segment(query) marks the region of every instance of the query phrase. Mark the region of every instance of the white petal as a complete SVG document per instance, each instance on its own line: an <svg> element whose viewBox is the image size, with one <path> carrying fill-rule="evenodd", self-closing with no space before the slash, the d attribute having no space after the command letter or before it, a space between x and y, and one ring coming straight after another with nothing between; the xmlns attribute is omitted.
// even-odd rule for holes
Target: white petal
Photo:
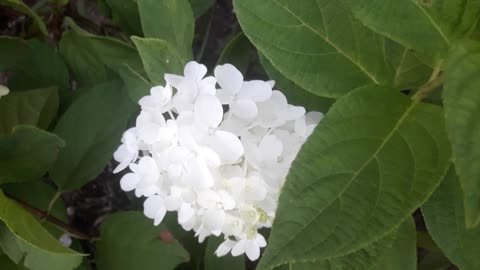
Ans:
<svg viewBox="0 0 480 270"><path fill-rule="evenodd" d="M244 82L242 88L238 94L236 95L240 99L249 99L256 102L262 102L267 100L271 97L272 93L272 89L269 84L263 81L257 80L252 81Z"/></svg>
<svg viewBox="0 0 480 270"><path fill-rule="evenodd" d="M214 135L209 138L208 144L220 157L220 158L224 163L231 164L236 163L240 159L244 152L243 146L240 140L237 136L232 133L224 131L217 130Z"/></svg>
<svg viewBox="0 0 480 270"><path fill-rule="evenodd" d="M230 64L223 64L225 65L220 65L215 68L214 74L221 88L231 93L232 95L236 93L241 89L243 82L243 76L240 71Z"/></svg>
<svg viewBox="0 0 480 270"><path fill-rule="evenodd" d="M184 69L184 74L187 79L191 79L195 81L199 81L206 75L207 71L207 67L194 61L189 61L186 65Z"/></svg>
<svg viewBox="0 0 480 270"><path fill-rule="evenodd" d="M185 79L184 77L173 74L165 74L164 77L166 82L170 85L178 89L181 85L182 83Z"/></svg>
<svg viewBox="0 0 480 270"><path fill-rule="evenodd" d="M216 250L215 253L216 256L221 257L229 253L230 251L236 243L236 242L229 239L227 239L223 242L222 242Z"/></svg>
<svg viewBox="0 0 480 270"><path fill-rule="evenodd" d="M252 261L254 261L258 259L260 255L260 248L258 244L253 240L249 240L246 244L246 253L248 258Z"/></svg>
<svg viewBox="0 0 480 270"><path fill-rule="evenodd" d="M245 119L249 119L253 118L257 115L258 111L257 105L253 101L245 99L241 99L234 102L230 104L230 110L232 113L240 118Z"/></svg>
<svg viewBox="0 0 480 270"><path fill-rule="evenodd" d="M159 211L162 212L165 210L164 203L164 199L159 196L155 195L150 197L145 200L143 205L144 207L144 213L148 218L155 219Z"/></svg>
<svg viewBox="0 0 480 270"><path fill-rule="evenodd" d="M215 84L216 86L216 80L214 77L210 76L201 80L198 84L198 95L215 95L216 93Z"/></svg>
<svg viewBox="0 0 480 270"><path fill-rule="evenodd" d="M256 243L262 248L266 246L267 244L266 240L265 239L262 234L257 233L256 237L255 238Z"/></svg>
<svg viewBox="0 0 480 270"><path fill-rule="evenodd" d="M296 135L300 137L306 136L305 135L307 131L306 121L304 117L303 117L296 120L295 121L295 135Z"/></svg>
<svg viewBox="0 0 480 270"><path fill-rule="evenodd" d="M265 160L272 161L276 161L281 154L283 150L283 145L281 141L274 135L266 135L262 140L259 145L259 149L262 154L262 156Z"/></svg>
<svg viewBox="0 0 480 270"><path fill-rule="evenodd" d="M225 221L225 213L223 210L213 209L209 209L204 213L203 218L203 223L204 227L210 231L210 232L221 231Z"/></svg>
<svg viewBox="0 0 480 270"><path fill-rule="evenodd" d="M223 115L223 110L222 105L216 96L204 95L203 96L199 96L194 106L194 118L197 123L202 123L209 127L218 127L222 121Z"/></svg>
<svg viewBox="0 0 480 270"><path fill-rule="evenodd" d="M221 89L218 89L216 92L216 96L220 101L223 104L229 104L231 103L233 99L233 95L229 92L225 90Z"/></svg>
<svg viewBox="0 0 480 270"><path fill-rule="evenodd" d="M275 81L274 80L270 80L266 82L270 85L270 87L273 89L275 85Z"/></svg>
<svg viewBox="0 0 480 270"><path fill-rule="evenodd" d="M313 112L309 112L304 116L306 117L306 121L307 125L314 125L318 124L321 120L322 118L323 120L324 114L320 112L311 111Z"/></svg>
<svg viewBox="0 0 480 270"><path fill-rule="evenodd" d="M177 93L173 98L173 107L175 108L176 112L180 114L181 113L193 111L194 106L192 97L190 95L186 94Z"/></svg>
<svg viewBox="0 0 480 270"><path fill-rule="evenodd" d="M287 111L286 109L281 117L285 120L288 121L297 119L305 115L305 111L306 112L304 107L298 106L288 105Z"/></svg>
<svg viewBox="0 0 480 270"><path fill-rule="evenodd" d="M181 224L188 222L194 215L195 214L194 210L191 206L190 204L183 203L178 212L178 222Z"/></svg>
<svg viewBox="0 0 480 270"><path fill-rule="evenodd" d="M238 256L245 253L246 249L246 245L247 241L246 239L242 239L237 243L236 243L234 247L232 249L231 254L234 256Z"/></svg>
<svg viewBox="0 0 480 270"><path fill-rule="evenodd" d="M154 220L154 226L155 226L159 225L162 221L166 214L166 210L167 211L165 207L163 207L159 209L156 214Z"/></svg>
<svg viewBox="0 0 480 270"><path fill-rule="evenodd" d="M122 190L128 192L134 190L136 186L139 182L140 181L137 175L133 173L127 173L129 174L125 174L121 179L120 184Z"/></svg>
<svg viewBox="0 0 480 270"><path fill-rule="evenodd" d="M0 97L9 94L10 90L6 86L2 85L0 85Z"/></svg>

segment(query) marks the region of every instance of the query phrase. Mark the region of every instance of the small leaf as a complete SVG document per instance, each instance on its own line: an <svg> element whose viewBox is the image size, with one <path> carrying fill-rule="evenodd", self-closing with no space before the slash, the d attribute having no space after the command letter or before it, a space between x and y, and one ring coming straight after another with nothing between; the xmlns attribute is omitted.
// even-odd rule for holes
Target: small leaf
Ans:
<svg viewBox="0 0 480 270"><path fill-rule="evenodd" d="M16 263L22 262L28 268L32 270L49 270L53 269L64 270L70 270L75 268L81 263L83 255L65 247L51 235L48 232L37 220L15 202L9 199L0 190L0 220L5 223L0 223L0 245L4 252Z"/></svg>
<svg viewBox="0 0 480 270"><path fill-rule="evenodd" d="M353 91L335 103L301 149L296 159L293 163L279 199L276 219L273 225L268 245L258 269L267 269L277 265L294 261L307 261L320 260L354 251L377 240L393 230L429 197L446 173L450 157L447 137L444 131L442 109L438 106L413 102L402 94L392 90L379 87L367 87Z"/></svg>
<svg viewBox="0 0 480 270"><path fill-rule="evenodd" d="M216 270L220 269L239 270L245 270L245 258L242 254L242 256L233 257L230 253L222 257L219 257L214 254L219 245L224 241L223 237L218 237L210 236L208 239L206 250L205 249L204 268L206 270Z"/></svg>
<svg viewBox="0 0 480 270"><path fill-rule="evenodd" d="M384 38L362 25L360 21L356 20L342 1L334 0L267 0L263 1L251 0L234 0L235 10L239 21L245 34L255 46L272 64L281 74L301 87L319 96L335 98L340 97L356 88L371 84L390 85L393 78L393 71L385 60L384 49Z"/></svg>
<svg viewBox="0 0 480 270"><path fill-rule="evenodd" d="M335 101L334 99L321 97L311 93L289 80L281 74L278 70L274 68L270 61L259 52L260 61L263 67L268 75L270 79L275 80L275 89L278 89L286 96L289 103L294 105L306 107L307 111L319 111L325 114Z"/></svg>
<svg viewBox="0 0 480 270"><path fill-rule="evenodd" d="M193 11L193 13L195 17L198 17L202 15L208 10L212 7L215 2L215 0L188 0L190 4Z"/></svg>
<svg viewBox="0 0 480 270"><path fill-rule="evenodd" d="M11 135L0 135L0 183L17 182L35 180L43 176L54 163L61 148L64 147L64 143L60 138L53 134L28 126L19 126L14 128Z"/></svg>
<svg viewBox="0 0 480 270"><path fill-rule="evenodd" d="M451 45L457 40L467 36L473 29L476 25L480 9L480 2L469 0L344 0L348 5L358 19L363 23L374 30L408 47L427 53L434 53L444 55L447 53Z"/></svg>
<svg viewBox="0 0 480 270"><path fill-rule="evenodd" d="M14 66L25 58L28 53L29 49L28 44L25 40L19 38L4 36L0 36L0 71L5 71L9 69Z"/></svg>
<svg viewBox="0 0 480 270"><path fill-rule="evenodd" d="M147 80L128 66L125 66L119 70L120 76L125 84L129 95L132 100L137 103L139 99L145 96L150 94L149 92L153 85Z"/></svg>
<svg viewBox="0 0 480 270"><path fill-rule="evenodd" d="M9 134L15 126L22 124L36 126L46 129L55 117L58 109L58 93L56 88L44 88L25 91L13 92L5 96L0 99L0 135L4 134Z"/></svg>
<svg viewBox="0 0 480 270"><path fill-rule="evenodd" d="M477 251L480 250L480 227L472 229L467 228L465 222L465 212L462 191L453 166L452 165L449 171L442 183L429 200L423 205L422 210L428 230L433 239L449 259L462 270L475 270L480 269L480 258Z"/></svg>
<svg viewBox="0 0 480 270"><path fill-rule="evenodd" d="M161 269L166 270L174 269L177 265L188 260L188 254L185 250L175 239L167 240L162 240L161 234L171 234L165 226L153 226L153 222L145 217L141 212L121 212L109 216L102 224L100 230L100 241L98 241L95 255L97 266L99 270L128 270L132 269L153 270Z"/></svg>
<svg viewBox="0 0 480 270"><path fill-rule="evenodd" d="M60 55L54 49L49 47L48 45L37 40L28 41L29 50L25 57L10 70L10 75L8 80L8 84L11 89L18 90L25 90L37 88L51 87L55 86L61 91L68 89L70 85L69 79L69 75L67 67Z"/></svg>
<svg viewBox="0 0 480 270"><path fill-rule="evenodd" d="M470 42L457 47L449 59L445 73L445 85L443 94L443 98L445 109L445 116L447 129L450 141L452 145L453 158L460 181L464 195L464 203L466 223L468 227L474 227L480 225L480 168L479 164L480 146L480 124L478 120L480 116L480 96L478 91L480 86L480 43L476 42Z"/></svg>
<svg viewBox="0 0 480 270"><path fill-rule="evenodd" d="M122 29L131 35L139 35L139 36L143 35L142 31L142 27L139 14L138 5L136 0L125 0L121 1L115 0L105 0L110 8L112 14L113 20L119 24Z"/></svg>
<svg viewBox="0 0 480 270"><path fill-rule="evenodd" d="M248 68L250 62L251 54L255 49L246 36L242 32L232 38L225 47L220 56L217 65L222 64L228 63L233 65L243 74L245 74Z"/></svg>
<svg viewBox="0 0 480 270"><path fill-rule="evenodd" d="M57 135L65 140L66 146L60 153L57 161L49 173L53 180L61 190L70 190L80 187L97 176L112 157L114 151L119 144L121 136L126 126L127 121L134 108L121 84L114 82L99 85L91 89L76 100L62 116L54 130Z"/></svg>
<svg viewBox="0 0 480 270"><path fill-rule="evenodd" d="M140 54L145 71L152 82L156 85L165 85L164 74L167 73L171 73L178 74L183 72L182 68L187 61L186 58L181 57L169 43L163 40L150 38L131 37L136 46Z"/></svg>
<svg viewBox="0 0 480 270"><path fill-rule="evenodd" d="M155 0L137 0L144 35L148 38L156 38L161 39L172 45L181 57L188 60L192 59L192 45L194 30L194 17L188 0L165 0L161 1Z"/></svg>
<svg viewBox="0 0 480 270"><path fill-rule="evenodd" d="M35 11L30 8L21 0L0 0L0 5L7 6L14 9L19 12L23 13L31 17L32 17L35 22L36 25L39 29L43 35L48 36L48 33L45 25L42 19Z"/></svg>

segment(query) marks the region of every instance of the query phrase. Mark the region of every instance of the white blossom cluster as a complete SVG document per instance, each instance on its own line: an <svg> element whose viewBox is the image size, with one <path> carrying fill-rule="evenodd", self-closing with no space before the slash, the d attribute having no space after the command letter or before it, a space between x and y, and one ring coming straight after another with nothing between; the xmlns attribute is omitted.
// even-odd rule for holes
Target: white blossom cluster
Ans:
<svg viewBox="0 0 480 270"><path fill-rule="evenodd" d="M4 96L8 95L10 91L6 86L2 85L0 85L0 99L3 95Z"/></svg>
<svg viewBox="0 0 480 270"><path fill-rule="evenodd" d="M223 236L225 240L215 252L220 257L230 252L234 257L245 253L251 261L259 258L261 248L266 246L265 238L258 233L258 229L271 227L275 214L279 193L290 167L300 148L323 116L319 111L306 113L304 108L288 104L285 96L279 91L273 89L274 81L244 81L242 74L231 64L216 66L213 76L205 77L208 68L195 62L189 62L185 67L183 76L165 74L166 86L156 86L151 89L150 94L139 101L141 112L136 121L136 126L126 131L123 136L122 144L114 154L114 159L120 163L114 172L119 172L128 167L131 171L123 176L120 184L124 191L134 191L137 197L146 197L143 214L154 220L155 226L161 222L167 211L177 211L179 224L186 230L194 230L201 243L208 235Z"/></svg>

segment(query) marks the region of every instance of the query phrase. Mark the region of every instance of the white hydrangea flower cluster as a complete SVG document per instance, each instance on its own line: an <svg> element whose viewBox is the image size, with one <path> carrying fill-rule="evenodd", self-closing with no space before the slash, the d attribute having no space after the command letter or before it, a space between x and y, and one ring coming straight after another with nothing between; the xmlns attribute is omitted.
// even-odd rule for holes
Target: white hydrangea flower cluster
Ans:
<svg viewBox="0 0 480 270"><path fill-rule="evenodd" d="M279 193L290 167L300 148L323 116L320 112L306 113L304 108L288 104L285 96L279 91L273 89L274 81L244 81L242 74L231 64L216 66L213 76L205 77L208 68L195 62L189 62L185 67L183 76L165 74L166 86L154 86L149 94L139 101L142 110L136 121L136 126L126 131L123 136L122 144L114 154L114 159L120 163L114 172L119 172L129 166L131 172L124 175L121 181L121 188L125 191L135 191L136 196L147 198L144 203L144 214L154 220L155 226L161 222L167 211L177 211L179 224L186 230L194 230L201 243L209 235L224 236L225 240L215 252L220 257L230 252L234 257L245 253L251 261L259 258L261 248L266 246L265 238L257 232L260 228L271 227L275 214Z"/></svg>
<svg viewBox="0 0 480 270"><path fill-rule="evenodd" d="M0 85L0 99L3 95L4 96L8 95L10 91L6 86L2 85Z"/></svg>

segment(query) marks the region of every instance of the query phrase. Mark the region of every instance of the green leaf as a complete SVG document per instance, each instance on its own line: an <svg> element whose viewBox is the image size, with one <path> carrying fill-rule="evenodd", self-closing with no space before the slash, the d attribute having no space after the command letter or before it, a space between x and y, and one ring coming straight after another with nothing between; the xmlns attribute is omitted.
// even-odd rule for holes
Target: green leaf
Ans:
<svg viewBox="0 0 480 270"><path fill-rule="evenodd" d="M271 63L268 59L259 52L260 61L267 74L270 79L275 80L275 89L279 89L287 98L289 104L305 107L308 111L317 111L325 113L331 107L335 100L318 96L311 93L299 86L282 75Z"/></svg>
<svg viewBox="0 0 480 270"><path fill-rule="evenodd" d="M263 1L251 0L235 0L234 5L238 19L245 33L259 51L287 78L303 88L319 96L332 97L341 97L353 89L370 84L390 85L394 72L386 62L384 52L384 38L370 30L357 21L340 0L267 0Z"/></svg>
<svg viewBox="0 0 480 270"><path fill-rule="evenodd" d="M208 10L212 7L215 2L215 0L188 0L190 4L193 11L193 15L194 13L195 17L198 17L202 15Z"/></svg>
<svg viewBox="0 0 480 270"><path fill-rule="evenodd" d="M442 183L432 196L422 208L422 212L428 229L433 239L442 250L448 258L462 270L473 270L480 269L480 258L477 251L480 250L480 227L472 229L467 228L465 222L465 212L462 191L453 166L452 165L449 171Z"/></svg>
<svg viewBox="0 0 480 270"><path fill-rule="evenodd" d="M44 88L25 91L13 92L5 96L0 99L0 135L9 134L15 126L22 124L36 126L45 129L49 126L52 120L56 117L56 113L58 109L58 93L56 88Z"/></svg>
<svg viewBox="0 0 480 270"><path fill-rule="evenodd" d="M139 99L145 96L150 94L149 92L153 85L147 80L128 66L124 66L124 67L120 69L119 73L127 89L129 95L133 102L138 103Z"/></svg>
<svg viewBox="0 0 480 270"><path fill-rule="evenodd" d="M171 73L178 74L183 71L183 67L187 60L186 58L180 56L172 46L167 42L163 40L151 38L147 38L131 37L136 46L142 59L144 68L151 81L156 85L165 85L164 76L165 73Z"/></svg>
<svg viewBox="0 0 480 270"><path fill-rule="evenodd" d="M3 36L0 36L0 71L5 71L9 69L14 66L25 58L28 53L29 49L28 44L25 40L19 38Z"/></svg>
<svg viewBox="0 0 480 270"><path fill-rule="evenodd" d="M206 270L216 270L220 269L239 270L245 270L245 258L242 254L242 256L233 257L230 253L222 257L218 257L214 254L219 245L224 241L223 237L218 237L210 236L208 239L206 250L205 249L204 268Z"/></svg>
<svg viewBox="0 0 480 270"><path fill-rule="evenodd" d="M115 82L98 85L91 89L74 102L60 119L54 131L57 135L65 140L66 146L60 153L57 161L49 173L53 180L61 190L70 190L80 187L97 176L112 157L114 151L119 144L121 136L126 126L127 121L134 107L121 85Z"/></svg>
<svg viewBox="0 0 480 270"><path fill-rule="evenodd" d="M21 268L17 265L11 260L10 260L8 256L4 254L3 255L0 249L0 269L5 270L20 270Z"/></svg>
<svg viewBox="0 0 480 270"><path fill-rule="evenodd" d="M221 54L217 63L217 65L228 63L233 65L243 74L245 74L248 68L250 61L252 52L255 50L253 46L247 38L243 33L239 33L239 34L233 37L228 43L225 47Z"/></svg>
<svg viewBox="0 0 480 270"><path fill-rule="evenodd" d="M15 202L9 199L0 190L0 219L5 223L0 225L0 245L4 252L16 263L22 262L28 268L32 270L48 270L52 269L67 270L76 268L81 263L83 255L65 247L52 236L48 232L37 220Z"/></svg>
<svg viewBox="0 0 480 270"><path fill-rule="evenodd" d="M191 60L192 58L192 45L194 30L194 17L188 0L164 0L160 1L156 0L137 0L139 8L140 16L144 34L148 38L158 38L164 40L173 46L184 59Z"/></svg>
<svg viewBox="0 0 480 270"><path fill-rule="evenodd" d="M105 0L110 8L112 15L114 21L126 32L131 35L139 35L139 36L143 35L142 31L142 27L139 14L138 5L136 0L125 0L121 1L115 0Z"/></svg>
<svg viewBox="0 0 480 270"><path fill-rule="evenodd" d="M22 61L18 62L10 72L8 84L11 89L18 90L23 90L56 86L60 90L64 90L68 89L70 85L68 69L60 55L54 49L49 47L48 45L37 40L32 40L28 42L29 49L28 52Z"/></svg>
<svg viewBox="0 0 480 270"><path fill-rule="evenodd" d="M480 43L476 42L470 42L457 47L453 52L448 62L447 68L445 72L445 84L443 98L445 109L445 116L447 129L450 141L452 145L453 158L460 181L464 195L466 223L468 227L474 227L480 224L480 168L478 163L480 152L480 143L478 139L480 136L480 123L477 121L480 116L480 96L478 90L480 86Z"/></svg>
<svg viewBox="0 0 480 270"><path fill-rule="evenodd" d="M336 102L301 149L296 159L293 163L279 199L276 219L273 225L268 246L259 265L259 270L294 261L307 261L320 260L354 251L381 238L393 230L429 197L443 177L446 172L450 157L447 137L444 130L442 109L438 106L413 102L402 94L389 89L378 87L367 87L354 91Z"/></svg>
<svg viewBox="0 0 480 270"><path fill-rule="evenodd" d="M448 52L449 48L456 40L468 36L477 24L480 7L480 2L473 0L344 0L360 21L374 30L392 39L409 48L412 48L427 53L432 53L444 55Z"/></svg>
<svg viewBox="0 0 480 270"><path fill-rule="evenodd" d="M289 269L294 270L341 270L345 269L366 270L394 270L398 269L407 270L416 270L415 226L412 219L410 218L401 225L399 229L389 234L380 240L349 254L343 254L337 257L333 257L326 260L306 263L289 263Z"/></svg>
<svg viewBox="0 0 480 270"><path fill-rule="evenodd" d="M95 256L97 265L99 270L128 270L133 269L152 270L156 270L160 269L165 270L173 269L179 264L189 260L188 254L180 244L174 239L162 239L162 235L170 234L165 226L153 226L153 221L148 219L141 212L121 212L109 216L103 223L100 229L100 241L98 241Z"/></svg>
<svg viewBox="0 0 480 270"><path fill-rule="evenodd" d="M31 17L32 17L35 22L36 25L39 29L43 35L48 36L48 33L45 25L42 19L35 11L30 8L21 0L0 0L0 5L7 6L17 11L25 14Z"/></svg>
<svg viewBox="0 0 480 270"><path fill-rule="evenodd" d="M19 126L14 128L11 135L0 135L0 183L15 182L20 182L24 181L35 180L43 176L46 172L54 163L61 148L64 147L64 142L58 137L53 134L28 126Z"/></svg>

